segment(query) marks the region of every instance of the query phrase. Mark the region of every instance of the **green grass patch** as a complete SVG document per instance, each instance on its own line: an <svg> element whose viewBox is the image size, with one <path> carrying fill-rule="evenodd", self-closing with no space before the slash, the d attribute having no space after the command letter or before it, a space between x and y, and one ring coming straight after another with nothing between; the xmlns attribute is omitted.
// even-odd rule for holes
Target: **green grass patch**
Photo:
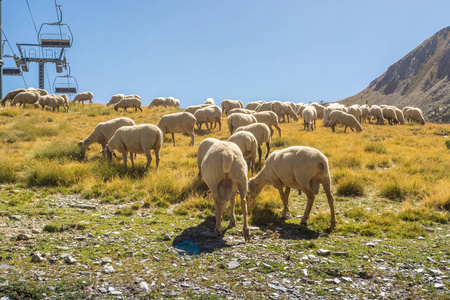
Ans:
<svg viewBox="0 0 450 300"><path fill-rule="evenodd" d="M363 196L364 194L364 181L361 179L357 177L345 177L341 180L340 180L337 186L337 194L341 196L349 196L353 197L358 196Z"/></svg>
<svg viewBox="0 0 450 300"><path fill-rule="evenodd" d="M364 151L366 152L373 153L371 152L378 154L387 154L387 150L385 146L383 144L379 143L369 143L371 144L367 144L364 148Z"/></svg>
<svg viewBox="0 0 450 300"><path fill-rule="evenodd" d="M64 160L69 159L67 160L84 161L86 154L84 149L80 149L77 144L73 143L68 143L55 142L42 149L38 149L34 151L34 157L38 159L46 158L50 160Z"/></svg>

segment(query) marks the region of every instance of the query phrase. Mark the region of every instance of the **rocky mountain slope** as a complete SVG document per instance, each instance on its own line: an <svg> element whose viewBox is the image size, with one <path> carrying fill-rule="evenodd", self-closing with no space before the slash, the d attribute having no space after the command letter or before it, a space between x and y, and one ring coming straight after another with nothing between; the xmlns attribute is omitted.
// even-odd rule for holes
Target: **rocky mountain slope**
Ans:
<svg viewBox="0 0 450 300"><path fill-rule="evenodd" d="M351 97L338 101L347 105L355 104L385 104L394 105L400 108L407 106L415 106L421 108L425 115L426 120L437 123L450 123L450 26L439 31L397 62L389 67L386 72L370 83L368 87L359 93Z"/></svg>

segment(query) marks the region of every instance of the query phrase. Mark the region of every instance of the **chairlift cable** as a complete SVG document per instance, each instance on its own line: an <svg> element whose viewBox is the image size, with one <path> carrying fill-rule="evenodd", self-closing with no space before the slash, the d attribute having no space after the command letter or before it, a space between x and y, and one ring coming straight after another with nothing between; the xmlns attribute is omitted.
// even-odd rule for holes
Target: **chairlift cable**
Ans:
<svg viewBox="0 0 450 300"><path fill-rule="evenodd" d="M26 1L30 15L36 32L37 35L38 33L38 31L36 26L35 21L33 17L32 13L28 0L26 0Z"/></svg>

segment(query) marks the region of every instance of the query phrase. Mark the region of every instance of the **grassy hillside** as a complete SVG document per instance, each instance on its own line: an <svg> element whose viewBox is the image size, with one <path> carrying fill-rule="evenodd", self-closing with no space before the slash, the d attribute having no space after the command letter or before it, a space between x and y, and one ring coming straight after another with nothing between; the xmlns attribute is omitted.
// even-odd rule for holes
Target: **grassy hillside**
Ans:
<svg viewBox="0 0 450 300"><path fill-rule="evenodd" d="M361 297L424 297L445 298L448 294L449 258L450 184L450 126L437 124L384 126L363 123L363 133L344 133L341 127L334 134L319 121L314 132L305 132L300 122L281 124L283 137L275 135L272 141L273 150L295 145L311 146L323 152L329 159L338 224L334 230L329 229L329 208L322 189L316 199L307 229L299 225L306 203L305 196L291 193L290 206L293 219L285 221L280 218L282 204L278 193L273 187L266 187L258 198L249 200L249 207L252 241L246 245L241 235L242 219L221 238L214 238L214 207L206 185L197 179L196 147L189 147L190 137L176 133L177 146L173 147L170 135L166 135L158 172L153 161L149 170L145 170L145 156L139 154L134 168L125 169L120 157L106 164L99 153L101 145L95 144L87 152L81 152L75 143L88 136L97 123L121 116L131 117L137 124L148 123L156 124L162 115L178 111L172 108L144 108L144 112L115 112L112 107L72 105L70 113L53 113L39 110L7 107L0 112L0 296L37 299L49 296L74 299L119 294L140 297L207 297L284 298L294 297L311 298L319 296L342 298L354 295ZM196 131L196 146L207 136L226 140L230 135L223 117L222 132ZM318 256L318 249L329 249L333 255L326 257ZM115 273L104 273L104 265L114 267ZM42 262L32 262L33 253L41 258ZM229 261L237 261L238 268L229 267Z"/></svg>

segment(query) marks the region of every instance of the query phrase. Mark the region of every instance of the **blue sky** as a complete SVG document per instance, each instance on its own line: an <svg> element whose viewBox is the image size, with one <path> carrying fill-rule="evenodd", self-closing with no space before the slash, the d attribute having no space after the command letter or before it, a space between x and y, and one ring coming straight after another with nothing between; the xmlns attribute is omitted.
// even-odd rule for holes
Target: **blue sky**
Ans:
<svg viewBox="0 0 450 300"><path fill-rule="evenodd" d="M332 102L354 95L368 86L371 81L385 72L387 68L442 28L449 26L450 1L394 1L322 1L282 0L275 1L259 0L150 0L108 0L56 0L63 10L63 22L69 24L74 36L73 47L65 51L73 74L77 79L80 91L93 91L95 103L107 103L114 93L140 94L145 106L155 97L170 96L180 99L182 107L202 103L211 96L218 103L227 98L241 100L245 103L256 100L275 100L299 102L321 101ZM37 43L36 32L25 0L3 0L3 29L15 53L19 54L15 43ZM37 28L43 23L56 21L55 0L28 0ZM4 76L4 92L25 86L23 77ZM38 87L38 72L36 64L30 64L30 72L23 74L27 86ZM50 91L56 74L54 65L47 63L45 86ZM12 59L5 58L5 67L14 65ZM4 48L5 54L12 54L7 43Z"/></svg>

